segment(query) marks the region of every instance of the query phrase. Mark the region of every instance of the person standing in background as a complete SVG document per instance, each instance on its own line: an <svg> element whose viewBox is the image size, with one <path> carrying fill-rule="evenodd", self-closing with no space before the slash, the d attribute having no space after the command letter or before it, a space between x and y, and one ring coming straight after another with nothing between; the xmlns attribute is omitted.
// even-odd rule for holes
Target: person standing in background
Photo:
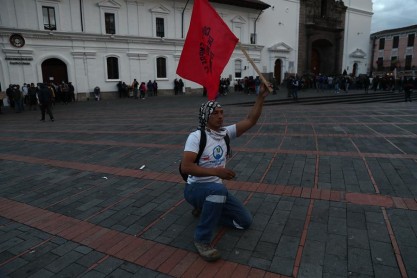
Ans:
<svg viewBox="0 0 417 278"><path fill-rule="evenodd" d="M52 100L52 95L50 90L47 85L42 83L38 83L37 97L41 110L41 117L40 121L45 121L45 112L47 112L52 122L54 121L54 118L51 110Z"/></svg>

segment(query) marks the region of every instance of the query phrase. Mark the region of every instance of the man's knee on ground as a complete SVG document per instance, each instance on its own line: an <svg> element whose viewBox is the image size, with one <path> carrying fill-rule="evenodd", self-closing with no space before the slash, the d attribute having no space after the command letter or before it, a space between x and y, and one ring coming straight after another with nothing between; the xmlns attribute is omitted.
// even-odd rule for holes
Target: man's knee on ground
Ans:
<svg viewBox="0 0 417 278"><path fill-rule="evenodd" d="M234 220L233 221L233 225L234 225L236 229L243 230L244 230L248 229L251 225L253 221L253 218L251 214L250 213L246 213L248 214L242 215L243 216L239 217L238 222Z"/></svg>
<svg viewBox="0 0 417 278"><path fill-rule="evenodd" d="M242 228L246 230L247 229L250 227L253 221L253 218L251 214L248 214L246 218L243 219L241 224Z"/></svg>

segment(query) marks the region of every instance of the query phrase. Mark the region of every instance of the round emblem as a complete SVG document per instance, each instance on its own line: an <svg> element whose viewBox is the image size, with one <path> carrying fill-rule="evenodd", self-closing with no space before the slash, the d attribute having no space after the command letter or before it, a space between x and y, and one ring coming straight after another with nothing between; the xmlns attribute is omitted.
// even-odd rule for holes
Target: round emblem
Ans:
<svg viewBox="0 0 417 278"><path fill-rule="evenodd" d="M223 152L224 152L221 146L219 145L213 149L213 157L217 160L221 159L222 155L223 157Z"/></svg>
<svg viewBox="0 0 417 278"><path fill-rule="evenodd" d="M17 34L12 34L10 37L10 42L14 47L18 47L19 48L24 46L25 45L25 41L23 37L21 36L23 35Z"/></svg>

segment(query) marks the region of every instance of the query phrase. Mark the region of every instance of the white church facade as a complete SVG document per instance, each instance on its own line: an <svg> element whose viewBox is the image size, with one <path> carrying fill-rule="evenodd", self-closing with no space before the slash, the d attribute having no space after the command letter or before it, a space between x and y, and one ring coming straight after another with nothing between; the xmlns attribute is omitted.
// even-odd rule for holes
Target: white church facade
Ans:
<svg viewBox="0 0 417 278"><path fill-rule="evenodd" d="M160 94L172 94L174 78L181 78L175 74L190 21L193 4L192 0L26 0L0 0L0 81L3 92L9 84L48 82L73 82L80 99L87 96L98 85L102 92L116 92L119 80L131 84L134 78L140 81L157 80ZM211 0L211 4L238 38L257 66L269 79L274 78L281 82L287 73L293 74L315 73L338 74L345 70L354 75L368 73L369 40L372 11L372 0ZM221 77L234 79L257 74L240 50L236 48ZM201 86L192 82L183 80L189 91L200 90ZM338 13L333 15L336 6Z"/></svg>

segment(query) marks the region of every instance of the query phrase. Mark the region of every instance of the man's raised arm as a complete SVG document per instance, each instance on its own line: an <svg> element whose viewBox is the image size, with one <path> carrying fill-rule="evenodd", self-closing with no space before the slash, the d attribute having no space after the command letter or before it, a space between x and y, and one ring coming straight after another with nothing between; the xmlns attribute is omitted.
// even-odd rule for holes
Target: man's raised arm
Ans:
<svg viewBox="0 0 417 278"><path fill-rule="evenodd" d="M249 113L245 119L237 123L236 124L236 129L237 137L241 136L244 133L256 124L262 112L265 97L269 94L268 88L267 88L265 84L262 84L261 87L260 91L256 99L256 101L254 105Z"/></svg>

